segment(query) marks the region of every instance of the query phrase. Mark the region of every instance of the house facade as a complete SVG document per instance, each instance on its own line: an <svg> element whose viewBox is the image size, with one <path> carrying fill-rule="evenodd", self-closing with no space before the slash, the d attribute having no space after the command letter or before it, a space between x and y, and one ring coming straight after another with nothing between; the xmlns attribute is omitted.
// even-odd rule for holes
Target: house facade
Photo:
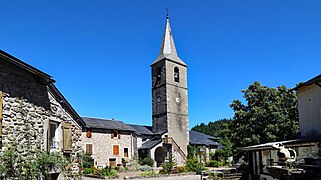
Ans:
<svg viewBox="0 0 321 180"><path fill-rule="evenodd" d="M33 152L39 151L58 152L63 153L72 163L72 173L76 175L79 171L77 153L82 152L81 137L81 130L84 123L68 102L54 85L54 80L48 75L12 56L5 52L0 50L0 141L0 151L3 152L10 148L12 148L23 156L23 158L27 147ZM56 172L55 177L63 178L62 173Z"/></svg>
<svg viewBox="0 0 321 180"><path fill-rule="evenodd" d="M134 149L135 151L134 143L135 139L133 134L135 130L130 126L122 122L123 121L110 120L95 118L83 117L84 122L86 123L85 127L82 132L83 148L87 154L91 154L94 160L95 167L116 166L124 165L130 160L135 159Z"/></svg>

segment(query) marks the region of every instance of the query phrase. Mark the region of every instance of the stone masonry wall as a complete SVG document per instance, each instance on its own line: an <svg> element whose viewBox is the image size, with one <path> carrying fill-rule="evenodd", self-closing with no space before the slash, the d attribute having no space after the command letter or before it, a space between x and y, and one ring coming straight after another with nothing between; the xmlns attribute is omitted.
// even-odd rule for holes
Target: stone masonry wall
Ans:
<svg viewBox="0 0 321 180"><path fill-rule="evenodd" d="M86 144L92 144L92 158L93 156L95 162L95 166L103 166L109 165L109 159L112 158L116 158L116 162L117 164L121 164L122 162L122 158L127 159L133 159L134 157L133 140L132 133L126 132L119 132L120 134L120 139L118 139L118 137L111 138L111 130L103 130L93 129L92 132L92 137L90 138L86 137L86 132L85 130L82 134L83 149L86 149ZM113 145L119 145L119 155L113 155ZM128 158L124 158L124 148L128 148Z"/></svg>
<svg viewBox="0 0 321 180"><path fill-rule="evenodd" d="M0 89L3 93L3 107L2 130L3 134L2 139L2 150L6 149L10 146L16 146L19 144L31 145L31 149L37 150L38 149L43 151L47 150L47 132L50 120L63 124L64 123L72 123L72 142L73 148L71 154L71 160L76 159L76 153L81 151L81 127L75 122L71 116L59 103L54 97L46 85L42 84L37 80L36 76L19 67L13 65L1 59L0 68ZM33 136L27 139L21 132L28 130ZM73 164L73 170L78 172L78 168L77 164ZM62 136L61 136L59 150L60 152L62 149ZM24 149L17 149L22 154L24 154ZM24 148L28 146L19 146Z"/></svg>

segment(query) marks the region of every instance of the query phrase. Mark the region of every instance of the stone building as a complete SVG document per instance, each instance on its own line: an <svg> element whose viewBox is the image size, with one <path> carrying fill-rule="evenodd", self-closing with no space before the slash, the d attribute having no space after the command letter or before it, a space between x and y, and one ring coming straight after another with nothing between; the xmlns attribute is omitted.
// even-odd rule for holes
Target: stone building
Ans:
<svg viewBox="0 0 321 180"><path fill-rule="evenodd" d="M160 137L164 139L163 143L159 145L155 151L156 155L152 155L159 164L164 163L164 158L157 158L162 157L166 154L167 158L170 153L179 165L185 164L187 157L187 147L189 143L189 135L188 104L187 73L187 66L179 57L177 53L172 33L168 16L167 15L166 20L165 30L160 50L160 53L156 59L151 65L152 75L152 112L153 132L160 135Z"/></svg>
<svg viewBox="0 0 321 180"><path fill-rule="evenodd" d="M10 147L16 147L16 150L23 155L26 148L30 148L33 151L47 151L52 152L54 151L63 153L67 157L73 160L77 161L77 153L82 151L81 140L81 131L84 123L77 113L54 85L55 80L47 74L29 65L1 50L0 51L0 140L1 153ZM77 163L74 163L72 167L73 174L79 171ZM31 135L26 137L26 134ZM60 173L60 178L63 178ZM58 177L59 171L56 175Z"/></svg>
<svg viewBox="0 0 321 180"><path fill-rule="evenodd" d="M91 154L94 160L95 166L99 166L103 167L107 165L110 166L122 165L129 160L135 159L134 154L134 138L133 134L135 131L132 127L126 124L121 121L101 119L97 118L82 117L86 124L82 134L83 144L83 148L87 154Z"/></svg>

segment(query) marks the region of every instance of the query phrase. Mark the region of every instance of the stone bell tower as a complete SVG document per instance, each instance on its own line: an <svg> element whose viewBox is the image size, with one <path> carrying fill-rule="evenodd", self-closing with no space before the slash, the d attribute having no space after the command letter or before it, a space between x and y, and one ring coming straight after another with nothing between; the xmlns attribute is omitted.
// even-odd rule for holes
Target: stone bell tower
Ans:
<svg viewBox="0 0 321 180"><path fill-rule="evenodd" d="M167 132L168 137L173 139L183 152L187 155L187 146L189 143L189 131L188 108L188 100L187 77L187 65L178 57L171 30L168 15L166 21L165 30L160 50L160 53L156 59L151 65L152 75L152 110L153 132L158 133Z"/></svg>

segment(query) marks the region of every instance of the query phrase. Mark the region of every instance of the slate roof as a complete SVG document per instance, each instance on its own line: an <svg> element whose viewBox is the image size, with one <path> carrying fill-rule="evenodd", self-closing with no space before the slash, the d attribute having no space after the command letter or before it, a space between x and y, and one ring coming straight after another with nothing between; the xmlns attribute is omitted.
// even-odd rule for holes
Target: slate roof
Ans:
<svg viewBox="0 0 321 180"><path fill-rule="evenodd" d="M299 88L304 86L308 86L315 83L321 82L321 74L317 76L301 84L294 88L292 89L296 90L300 89Z"/></svg>
<svg viewBox="0 0 321 180"><path fill-rule="evenodd" d="M154 135L153 131L152 133L152 128L151 126L147 126L139 125L127 124L130 126L135 130L135 134L138 135Z"/></svg>
<svg viewBox="0 0 321 180"><path fill-rule="evenodd" d="M142 147L138 149L150 149L161 143L162 143L162 138L160 136L156 136L151 139L142 144Z"/></svg>
<svg viewBox="0 0 321 180"><path fill-rule="evenodd" d="M174 62L186 67L187 66L179 57L177 53L173 37L172 32L170 26L169 18L167 15L166 20L166 22L164 34L160 50L160 54L152 64L152 65L155 64L164 59Z"/></svg>
<svg viewBox="0 0 321 180"><path fill-rule="evenodd" d="M214 140L218 140L218 138L204 134L199 132L193 131L189 131L190 143L190 144L195 145L199 145L212 146L216 146L220 147L222 145Z"/></svg>
<svg viewBox="0 0 321 180"><path fill-rule="evenodd" d="M134 132L135 130L130 126L121 121L115 120L110 120L98 118L84 117L82 117L85 123L87 128L105 129L114 130L125 131L129 131Z"/></svg>

